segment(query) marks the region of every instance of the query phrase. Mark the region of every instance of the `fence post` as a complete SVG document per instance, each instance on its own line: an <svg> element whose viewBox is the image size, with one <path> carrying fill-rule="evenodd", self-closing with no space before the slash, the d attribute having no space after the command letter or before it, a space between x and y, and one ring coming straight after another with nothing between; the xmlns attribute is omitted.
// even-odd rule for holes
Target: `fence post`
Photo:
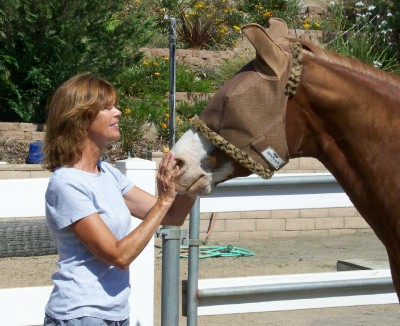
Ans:
<svg viewBox="0 0 400 326"><path fill-rule="evenodd" d="M130 267L130 274L131 294L129 302L131 308L130 323L133 325L154 325L154 237L138 257L133 262ZM116 161L116 167L140 188L154 195L155 191L156 162L154 162L138 158ZM132 225L132 230L142 221L134 218Z"/></svg>
<svg viewBox="0 0 400 326"><path fill-rule="evenodd" d="M200 198L197 198L191 210L190 215L189 235L189 239L187 244L189 248L188 276L189 275L191 276L188 278L187 289L187 326L197 326L197 318L198 302L197 293L198 287L199 265L200 227Z"/></svg>

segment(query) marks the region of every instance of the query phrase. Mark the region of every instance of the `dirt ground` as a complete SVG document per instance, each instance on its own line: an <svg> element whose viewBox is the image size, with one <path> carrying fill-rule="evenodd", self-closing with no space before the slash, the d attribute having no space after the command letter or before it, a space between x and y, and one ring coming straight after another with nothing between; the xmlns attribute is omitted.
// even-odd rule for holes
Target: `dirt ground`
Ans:
<svg viewBox="0 0 400 326"><path fill-rule="evenodd" d="M384 248L373 233L366 232L349 235L333 236L325 238L314 237L306 238L291 238L245 241L241 240L222 242L212 242L208 245L231 245L252 251L255 255L251 257L239 257L209 258L200 260L200 279L211 278L284 274L330 272L336 271L337 260L359 259L387 265L387 256ZM400 325L400 306L395 305L383 305L322 309L298 310L294 311L228 315L216 316L202 316L198 318L198 326L213 325L283 325L287 326L316 325ZM40 256L38 257L28 257L4 258L0 259L0 288L27 286L49 285L51 273L56 269L56 256ZM155 325L160 325L161 279L161 258L159 244L156 240L155 257ZM187 259L182 258L180 278L187 279ZM180 317L179 325L186 325L186 317Z"/></svg>

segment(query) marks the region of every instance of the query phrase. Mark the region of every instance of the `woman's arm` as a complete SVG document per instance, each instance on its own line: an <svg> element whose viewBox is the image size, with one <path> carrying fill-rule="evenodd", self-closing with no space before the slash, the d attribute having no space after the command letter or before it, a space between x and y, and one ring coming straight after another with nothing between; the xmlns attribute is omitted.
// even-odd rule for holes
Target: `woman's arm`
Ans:
<svg viewBox="0 0 400 326"><path fill-rule="evenodd" d="M97 257L110 264L126 270L130 264L142 251L151 239L173 205L175 198L174 178L178 170L173 154L168 153L164 157L159 169L157 179L160 185L159 198L155 197L136 187L130 190L124 197L127 204L132 214L144 220L131 232L121 240L118 241L97 213L88 216L72 224L71 227L84 246Z"/></svg>
<svg viewBox="0 0 400 326"><path fill-rule="evenodd" d="M97 257L110 264L116 266L121 269L127 269L131 263L143 250L153 236L165 215L171 206L172 202L158 198L141 223L137 227L121 240L117 240L113 234L101 218L98 213L90 215L72 224L71 227L84 246Z"/></svg>
<svg viewBox="0 0 400 326"><path fill-rule="evenodd" d="M167 191L169 195L174 197L173 203L161 223L163 225L174 225L181 226L184 222L192 207L196 199L188 195L177 194L175 197L175 188L173 187L174 194L169 192L172 185L168 182L174 182L173 178L169 181L164 178L170 172L165 172L172 168L175 170L173 176L175 176L179 169L176 165L173 153L170 152L165 154L159 166L159 170L157 176L158 193L162 196ZM144 191L137 187L133 187L124 197L126 203L132 215L139 218L143 219L156 201L158 198Z"/></svg>

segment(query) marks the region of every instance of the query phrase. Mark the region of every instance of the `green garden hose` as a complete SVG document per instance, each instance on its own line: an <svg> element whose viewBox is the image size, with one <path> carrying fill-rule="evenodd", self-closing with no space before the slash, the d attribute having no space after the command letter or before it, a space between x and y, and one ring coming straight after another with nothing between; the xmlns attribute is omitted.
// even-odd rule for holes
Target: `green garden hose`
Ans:
<svg viewBox="0 0 400 326"><path fill-rule="evenodd" d="M235 257L250 256L254 256L254 253L246 249L235 247L231 245L225 246L199 246L199 259L211 258L220 257ZM188 253L189 251L188 246L181 246L180 253L180 258L188 258Z"/></svg>

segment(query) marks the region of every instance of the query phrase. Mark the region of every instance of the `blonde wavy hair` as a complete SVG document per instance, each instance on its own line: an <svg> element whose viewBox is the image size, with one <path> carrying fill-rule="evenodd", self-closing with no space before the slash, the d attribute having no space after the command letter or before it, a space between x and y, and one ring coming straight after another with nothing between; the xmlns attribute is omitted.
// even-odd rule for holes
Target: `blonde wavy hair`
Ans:
<svg viewBox="0 0 400 326"><path fill-rule="evenodd" d="M116 90L108 81L88 73L84 73L75 76L62 84L55 92L47 108L48 112L46 124L46 131L43 149L44 158L43 165L48 171L54 171L57 167L66 166L72 166L81 158L83 146L87 135L87 129L98 112L103 109L117 105L118 97Z"/></svg>

